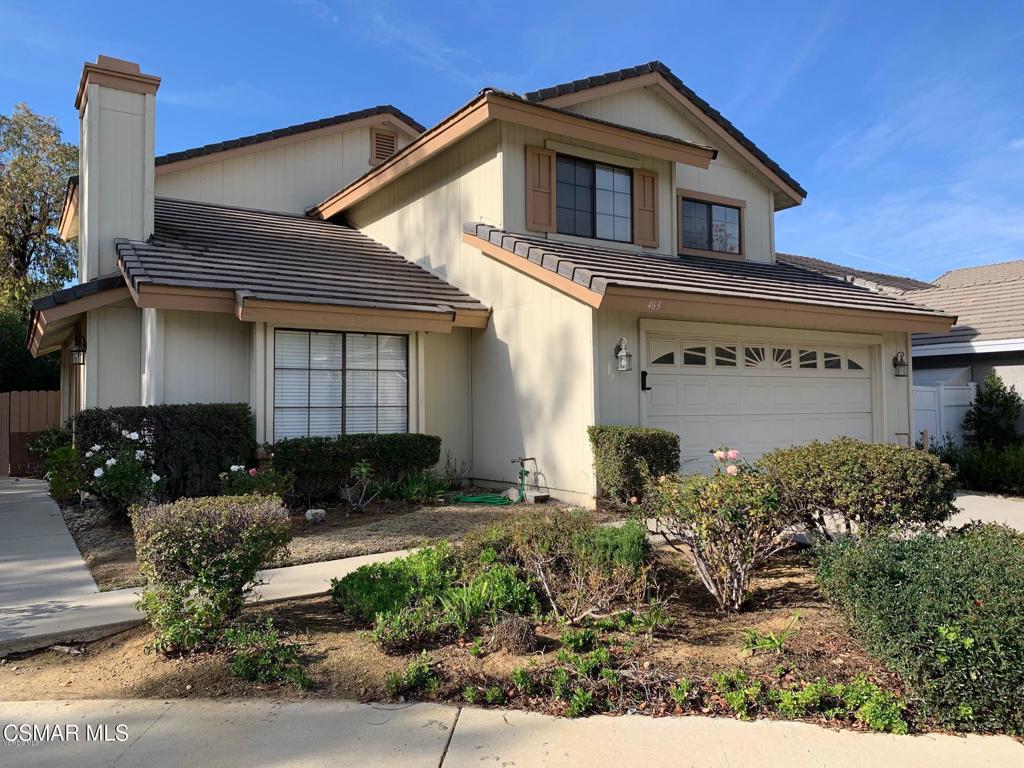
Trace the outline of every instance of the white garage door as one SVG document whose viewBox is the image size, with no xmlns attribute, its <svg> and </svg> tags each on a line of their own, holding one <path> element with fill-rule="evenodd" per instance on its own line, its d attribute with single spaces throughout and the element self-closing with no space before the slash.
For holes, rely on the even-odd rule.
<svg viewBox="0 0 1024 768">
<path fill-rule="evenodd" d="M 770 339 L 730 340 L 647 332 L 645 360 L 648 390 L 643 393 L 645 425 L 672 430 L 680 435 L 684 465 L 700 470 L 709 464 L 708 451 L 723 445 L 738 449 L 751 460 L 774 448 L 845 436 L 868 440 L 872 437 L 872 385 L 869 347 L 785 343 L 774 343 Z"/>
</svg>

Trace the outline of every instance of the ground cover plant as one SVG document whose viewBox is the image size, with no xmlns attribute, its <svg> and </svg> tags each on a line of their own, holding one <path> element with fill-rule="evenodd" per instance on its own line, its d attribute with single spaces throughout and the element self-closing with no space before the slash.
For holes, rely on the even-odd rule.
<svg viewBox="0 0 1024 768">
<path fill-rule="evenodd" d="M 846 542 L 825 547 L 820 553 L 819 579 L 825 594 L 845 612 L 853 630 L 867 647 L 903 678 L 923 719 L 960 730 L 1024 732 L 1024 536 L 1000 525 L 971 526 L 949 535 L 925 534 L 906 539 L 876 537 L 856 543 Z"/>
</svg>

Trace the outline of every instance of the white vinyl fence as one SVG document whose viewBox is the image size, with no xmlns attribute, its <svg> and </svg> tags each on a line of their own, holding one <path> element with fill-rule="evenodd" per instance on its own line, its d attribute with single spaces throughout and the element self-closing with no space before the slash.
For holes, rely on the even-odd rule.
<svg viewBox="0 0 1024 768">
<path fill-rule="evenodd" d="M 927 429 L 931 441 L 942 440 L 947 433 L 956 445 L 961 445 L 963 441 L 962 421 L 967 409 L 975 398 L 977 386 L 974 382 L 966 385 L 948 385 L 938 384 L 933 386 L 913 385 L 913 418 L 915 439 L 920 441 L 922 431 Z"/>
</svg>

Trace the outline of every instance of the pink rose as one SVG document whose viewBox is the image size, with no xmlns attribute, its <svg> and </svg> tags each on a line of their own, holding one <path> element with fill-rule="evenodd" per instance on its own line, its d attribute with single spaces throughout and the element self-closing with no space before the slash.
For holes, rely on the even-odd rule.
<svg viewBox="0 0 1024 768">
<path fill-rule="evenodd" d="M 253 477 L 255 477 L 258 473 L 257 469 L 256 468 L 252 468 L 248 470 L 248 474 Z"/>
<path fill-rule="evenodd" d="M 730 464 L 726 468 L 726 473 L 732 476 L 735 476 L 739 474 L 739 468 L 735 465 Z"/>
<path fill-rule="evenodd" d="M 630 504 L 634 504 L 633 505 L 637 504 L 638 500 L 639 499 L 635 496 L 631 496 L 633 497 L 630 497 Z"/>
<path fill-rule="evenodd" d="M 737 449 L 731 449 L 726 452 L 726 458 L 731 461 L 734 461 L 740 457 L 740 453 Z"/>
<path fill-rule="evenodd" d="M 718 461 L 724 461 L 727 457 L 727 453 L 721 450 L 713 451 L 714 458 Z"/>
</svg>

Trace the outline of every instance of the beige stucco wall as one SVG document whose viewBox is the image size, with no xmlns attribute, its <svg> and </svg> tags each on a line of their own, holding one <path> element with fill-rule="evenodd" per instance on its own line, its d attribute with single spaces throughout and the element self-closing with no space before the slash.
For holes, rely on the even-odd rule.
<svg viewBox="0 0 1024 768">
<path fill-rule="evenodd" d="M 430 368 L 425 395 L 426 424 L 442 413 L 442 422 L 454 423 L 447 406 L 436 401 L 436 393 L 471 387 L 471 428 L 472 476 L 480 481 L 514 483 L 518 468 L 510 460 L 523 455 L 536 457 L 538 478 L 556 496 L 581 503 L 593 503 L 594 483 L 586 427 L 594 421 L 591 309 L 540 283 L 498 263 L 462 242 L 462 223 L 480 220 L 500 227 L 507 212 L 503 210 L 503 162 L 500 124 L 491 124 L 345 213 L 360 230 L 483 301 L 493 311 L 487 329 L 472 331 L 469 347 L 471 376 L 460 368 Z"/>
<path fill-rule="evenodd" d="M 570 105 L 567 110 L 594 117 L 716 147 L 720 153 L 706 170 L 682 164 L 675 165 L 675 184 L 676 188 L 742 200 L 746 202 L 742 235 L 746 259 L 761 262 L 774 261 L 773 204 L 771 187 L 752 166 L 726 147 L 723 141 L 700 127 L 654 89 L 638 88 Z M 679 231 L 674 210 L 671 216 L 673 233 Z M 673 253 L 677 241 L 675 235 L 671 241 Z"/>
<path fill-rule="evenodd" d="M 303 213 L 370 169 L 371 127 L 344 129 L 340 126 L 329 130 L 313 132 L 304 140 L 253 145 L 246 154 L 232 154 L 226 160 L 215 154 L 201 164 L 188 163 L 187 167 L 176 171 L 172 165 L 157 167 L 156 194 L 160 196 L 295 213 Z M 410 142 L 403 132 L 398 132 L 399 149 Z"/>
<path fill-rule="evenodd" d="M 456 466 L 465 461 L 467 468 L 471 462 L 473 437 L 472 432 L 472 391 L 470 374 L 472 334 L 467 328 L 455 328 L 450 334 L 425 332 L 418 335 L 421 349 L 418 359 L 409 361 L 422 366 L 422 388 L 418 394 L 422 401 L 417 404 L 420 415 L 419 430 L 425 433 L 442 436 L 441 462 L 443 466 L 446 454 L 450 450 Z"/>
</svg>

